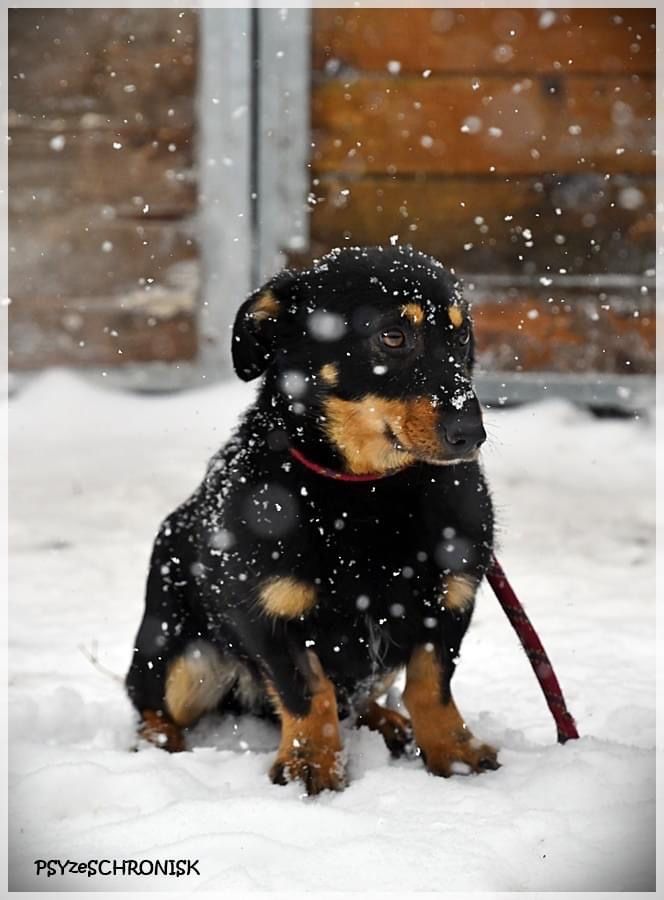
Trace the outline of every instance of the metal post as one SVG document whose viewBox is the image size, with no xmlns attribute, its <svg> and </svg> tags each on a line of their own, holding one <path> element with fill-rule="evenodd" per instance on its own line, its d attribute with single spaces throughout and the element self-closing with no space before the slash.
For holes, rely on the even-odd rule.
<svg viewBox="0 0 664 900">
<path fill-rule="evenodd" d="M 236 310 L 252 286 L 251 160 L 252 146 L 252 33 L 251 10 L 238 8 L 202 8 L 200 12 L 200 74 L 198 107 L 200 210 L 198 231 L 203 273 L 199 334 L 201 367 L 212 376 L 230 373 L 230 330 Z"/>
<path fill-rule="evenodd" d="M 285 261 L 284 250 L 302 250 L 308 245 L 309 227 L 307 199 L 309 188 L 309 162 L 311 53 L 310 44 L 311 10 L 302 8 L 258 9 L 258 30 L 257 129 L 256 139 L 257 161 L 257 280 L 261 281 L 283 267 Z"/>
</svg>

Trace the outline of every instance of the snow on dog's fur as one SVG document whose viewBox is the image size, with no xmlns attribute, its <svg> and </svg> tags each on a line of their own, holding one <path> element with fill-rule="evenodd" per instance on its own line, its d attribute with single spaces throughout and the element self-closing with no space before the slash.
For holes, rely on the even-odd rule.
<svg viewBox="0 0 664 900">
<path fill-rule="evenodd" d="M 439 775 L 499 768 L 494 748 L 475 739 L 452 699 L 450 684 L 456 660 L 492 550 L 493 516 L 489 492 L 477 458 L 485 435 L 479 403 L 472 387 L 473 329 L 458 281 L 435 259 L 405 247 L 336 250 L 308 270 L 281 272 L 246 301 L 237 313 L 232 348 L 236 373 L 246 381 L 263 376 L 262 388 L 231 441 L 213 458 L 201 487 L 164 522 L 156 539 L 148 579 L 145 611 L 126 683 L 141 718 L 141 735 L 171 751 L 185 748 L 181 729 L 193 725 L 204 713 L 237 702 L 236 667 L 251 672 L 266 711 L 277 711 L 283 735 L 270 777 L 277 783 L 300 779 L 311 794 L 346 784 L 339 720 L 351 712 L 359 723 L 383 732 L 392 752 L 398 755 L 413 734 L 429 772 Z M 378 685 L 405 667 L 407 680 L 403 696 L 410 720 L 377 705 Z"/>
</svg>

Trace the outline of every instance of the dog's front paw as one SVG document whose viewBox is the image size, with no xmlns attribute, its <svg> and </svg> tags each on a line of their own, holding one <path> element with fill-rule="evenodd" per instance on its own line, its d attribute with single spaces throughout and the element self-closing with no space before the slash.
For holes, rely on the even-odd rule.
<svg viewBox="0 0 664 900">
<path fill-rule="evenodd" d="M 497 759 L 497 750 L 490 745 L 481 742 L 468 732 L 465 731 L 451 734 L 428 748 L 421 748 L 423 758 L 427 768 L 431 773 L 439 776 L 446 777 L 456 774 L 478 773 L 489 770 L 495 770 L 501 767 Z"/>
<path fill-rule="evenodd" d="M 341 752 L 332 750 L 320 750 L 316 753 L 307 752 L 302 749 L 294 749 L 286 756 L 279 755 L 270 769 L 270 778 L 273 783 L 283 785 L 289 782 L 299 780 L 304 784 L 307 794 L 315 795 L 325 790 L 340 791 L 346 786 L 345 771 Z"/>
</svg>

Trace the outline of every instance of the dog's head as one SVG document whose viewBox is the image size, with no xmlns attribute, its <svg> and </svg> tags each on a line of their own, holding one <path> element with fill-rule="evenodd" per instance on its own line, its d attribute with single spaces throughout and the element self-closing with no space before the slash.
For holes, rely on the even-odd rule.
<svg viewBox="0 0 664 900">
<path fill-rule="evenodd" d="M 441 465 L 474 460 L 485 437 L 480 407 L 472 385 L 473 345 L 472 322 L 458 282 L 437 260 L 404 246 L 389 248 L 349 248 L 333 251 L 304 272 L 283 271 L 250 297 L 241 307 L 234 324 L 232 351 L 236 373 L 246 381 L 266 373 L 266 389 L 271 391 L 293 434 L 331 445 L 349 473 L 380 473 L 418 461 Z"/>
</svg>

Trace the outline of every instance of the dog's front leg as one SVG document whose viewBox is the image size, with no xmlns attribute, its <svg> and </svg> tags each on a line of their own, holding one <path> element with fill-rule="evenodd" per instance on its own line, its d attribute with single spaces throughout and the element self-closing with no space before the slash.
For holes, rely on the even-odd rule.
<svg viewBox="0 0 664 900">
<path fill-rule="evenodd" d="M 434 774 L 447 777 L 456 772 L 463 772 L 466 765 L 473 772 L 498 768 L 496 749 L 477 740 L 462 718 L 451 696 L 448 675 L 442 662 L 439 649 L 428 643 L 414 649 L 407 667 L 407 681 L 403 699 L 410 714 L 416 741 L 422 753 L 427 768 Z"/>
<path fill-rule="evenodd" d="M 411 655 L 407 668 L 407 680 L 403 698 L 410 715 L 416 740 L 428 769 L 436 775 L 448 776 L 467 767 L 474 772 L 498 768 L 497 754 L 494 748 L 477 740 L 461 717 L 452 697 L 450 684 L 460 646 L 471 619 L 479 576 L 462 573 L 449 573 L 444 579 L 440 602 L 442 607 L 439 632 L 432 634 L 432 641 L 416 647 Z"/>
<path fill-rule="evenodd" d="M 267 677 L 268 690 L 281 720 L 281 739 L 276 759 L 270 770 L 270 777 L 274 783 L 283 784 L 295 780 L 303 781 L 308 794 L 316 794 L 324 790 L 339 790 L 344 787 L 345 781 L 336 697 L 333 684 L 326 676 L 316 654 L 308 650 L 296 660 L 305 682 L 307 696 L 293 697 L 293 680 L 290 679 L 289 689 L 284 690 L 285 684 L 274 669 Z"/>
</svg>

